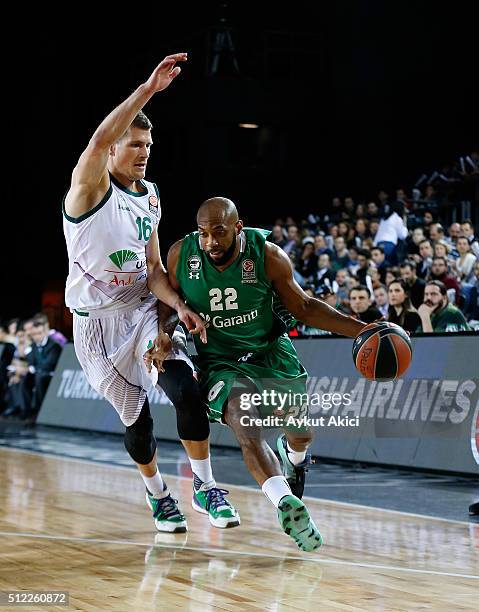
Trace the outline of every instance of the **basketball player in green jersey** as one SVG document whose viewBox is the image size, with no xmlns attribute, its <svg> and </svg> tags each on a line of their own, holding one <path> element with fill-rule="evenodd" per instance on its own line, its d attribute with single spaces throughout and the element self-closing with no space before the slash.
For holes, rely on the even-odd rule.
<svg viewBox="0 0 479 612">
<path fill-rule="evenodd" d="M 305 392 L 307 373 L 299 361 L 292 343 L 281 327 L 272 307 L 273 300 L 276 295 L 286 309 L 305 324 L 355 338 L 366 324 L 340 313 L 324 303 L 305 294 L 294 280 L 290 260 L 280 248 L 266 241 L 268 231 L 243 227 L 234 203 L 225 198 L 213 198 L 201 204 L 197 216 L 198 231 L 191 233 L 170 248 L 167 266 L 171 285 L 182 293 L 189 306 L 202 315 L 208 326 L 208 344 L 195 341 L 200 373 L 200 384 L 209 406 L 210 418 L 229 425 L 239 441 L 246 465 L 266 495 L 277 508 L 279 521 L 284 531 L 293 538 L 301 549 L 311 552 L 322 544 L 321 536 L 300 498 L 303 492 L 307 448 L 311 441 L 310 428 L 290 428 L 279 438 L 277 446 L 283 463 L 283 471 L 273 451 L 261 437 L 261 425 L 244 426 L 245 409 L 242 403 L 246 391 L 255 392 L 279 387 Z M 248 416 L 255 408 L 250 405 Z"/>
</svg>

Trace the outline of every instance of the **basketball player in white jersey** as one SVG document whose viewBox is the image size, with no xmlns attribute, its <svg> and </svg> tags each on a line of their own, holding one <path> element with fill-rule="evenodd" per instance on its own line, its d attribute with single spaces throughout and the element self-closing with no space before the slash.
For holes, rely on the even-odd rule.
<svg viewBox="0 0 479 612">
<path fill-rule="evenodd" d="M 77 357 L 91 386 L 112 404 L 126 427 L 125 447 L 137 465 L 146 486 L 146 500 L 153 513 L 157 530 L 182 533 L 187 530 L 186 521 L 158 471 L 152 418 L 150 414 L 147 393 L 156 384 L 162 387 L 176 408 L 178 431 L 189 457 L 194 475 L 192 507 L 208 516 L 214 526 L 222 528 L 239 525 L 239 515 L 225 498 L 227 491 L 217 488 L 212 474 L 209 455 L 209 423 L 196 381 L 192 376 L 192 365 L 184 349 L 185 337 L 180 326 L 168 336 L 160 311 L 176 311 L 179 319 L 192 333 L 198 333 L 206 343 L 206 332 L 201 318 L 188 308 L 170 284 L 160 256 L 158 237 L 158 225 L 161 214 L 158 188 L 144 179 L 151 146 L 151 123 L 141 110 L 154 94 L 167 88 L 182 69 L 176 64 L 187 60 L 186 52 L 166 57 L 143 84 L 105 118 L 92 137 L 73 171 L 70 188 L 63 202 L 64 228 L 69 259 L 69 273 L 66 285 L 66 304 L 74 314 L 74 340 Z M 148 350 L 155 352 L 155 362 L 161 373 L 148 361 Z"/>
</svg>

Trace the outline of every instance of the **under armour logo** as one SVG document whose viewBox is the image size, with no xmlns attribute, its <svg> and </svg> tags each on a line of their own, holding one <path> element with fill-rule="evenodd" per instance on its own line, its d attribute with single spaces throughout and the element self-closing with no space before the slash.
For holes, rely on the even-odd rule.
<svg viewBox="0 0 479 612">
<path fill-rule="evenodd" d="M 194 279 L 199 280 L 199 272 L 189 272 L 189 279 Z"/>
</svg>

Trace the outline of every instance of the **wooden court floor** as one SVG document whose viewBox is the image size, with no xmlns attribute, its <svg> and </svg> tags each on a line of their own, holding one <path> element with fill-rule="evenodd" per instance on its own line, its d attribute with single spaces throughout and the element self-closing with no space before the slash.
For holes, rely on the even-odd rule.
<svg viewBox="0 0 479 612">
<path fill-rule="evenodd" d="M 128 612 L 156 610 L 219 611 L 291 611 L 295 610 L 400 611 L 431 610 L 438 611 L 479 610 L 479 524 L 448 521 L 307 498 L 307 503 L 326 541 L 317 553 L 304 554 L 279 530 L 274 509 L 259 491 L 231 485 L 231 499 L 241 512 L 242 526 L 227 531 L 212 528 L 205 516 L 195 513 L 190 506 L 191 482 L 187 479 L 170 476 L 166 478 L 188 518 L 189 533 L 174 535 L 157 533 L 144 501 L 143 484 L 135 471 L 119 467 L 0 448 L 0 590 L 67 590 L 70 594 L 69 606 L 0 608 L 30 610 L 102 610 Z"/>
</svg>

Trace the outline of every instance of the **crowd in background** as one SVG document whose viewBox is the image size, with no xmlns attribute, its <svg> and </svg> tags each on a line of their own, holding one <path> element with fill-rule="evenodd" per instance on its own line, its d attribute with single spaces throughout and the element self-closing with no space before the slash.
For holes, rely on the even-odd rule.
<svg viewBox="0 0 479 612">
<path fill-rule="evenodd" d="M 328 209 L 299 222 L 291 217 L 276 220 L 269 240 L 281 247 L 291 260 L 296 280 L 307 293 L 325 301 L 331 306 L 368 323 L 382 319 L 398 324 L 411 333 L 479 331 L 479 244 L 473 222 L 468 218 L 459 218 L 457 204 L 464 195 L 463 187 L 478 186 L 479 172 L 479 153 L 473 152 L 427 177 L 424 173 L 409 194 L 405 189 L 399 187 L 393 195 L 380 191 L 375 199 L 368 202 L 357 202 L 351 197 L 334 197 Z M 63 347 L 67 340 L 63 334 L 50 328 L 47 315 L 39 313 L 24 321 L 14 319 L 0 326 L 0 418 L 34 423 Z M 328 333 L 296 321 L 290 335 L 322 335 Z M 445 220 L 452 210 L 454 219 Z M 471 211 L 474 203 L 467 202 Z"/>
<path fill-rule="evenodd" d="M 11 420 L 34 423 L 49 385 L 62 350 L 67 341 L 66 337 L 60 332 L 50 328 L 47 316 L 43 313 L 39 313 L 21 322 L 17 319 L 13 319 L 4 325 L 0 323 L 0 418 Z"/>
<path fill-rule="evenodd" d="M 296 280 L 309 295 L 322 299 L 332 306 L 365 322 L 383 319 L 396 323 L 413 333 L 479 330 L 479 244 L 471 219 L 461 218 L 448 224 L 444 223 L 440 213 L 452 210 L 451 194 L 457 186 L 477 180 L 479 176 L 479 154 L 473 153 L 467 157 L 468 167 L 464 167 L 464 158 L 432 175 L 428 181 L 424 174 L 409 194 L 401 187 L 392 196 L 384 191 L 379 192 L 376 199 L 368 202 L 357 202 L 351 197 L 335 197 L 326 211 L 318 215 L 313 213 L 299 223 L 292 217 L 276 220 L 269 240 L 281 247 L 291 260 Z M 323 335 L 324 331 L 310 328 L 298 321 L 291 335 Z"/>
</svg>

